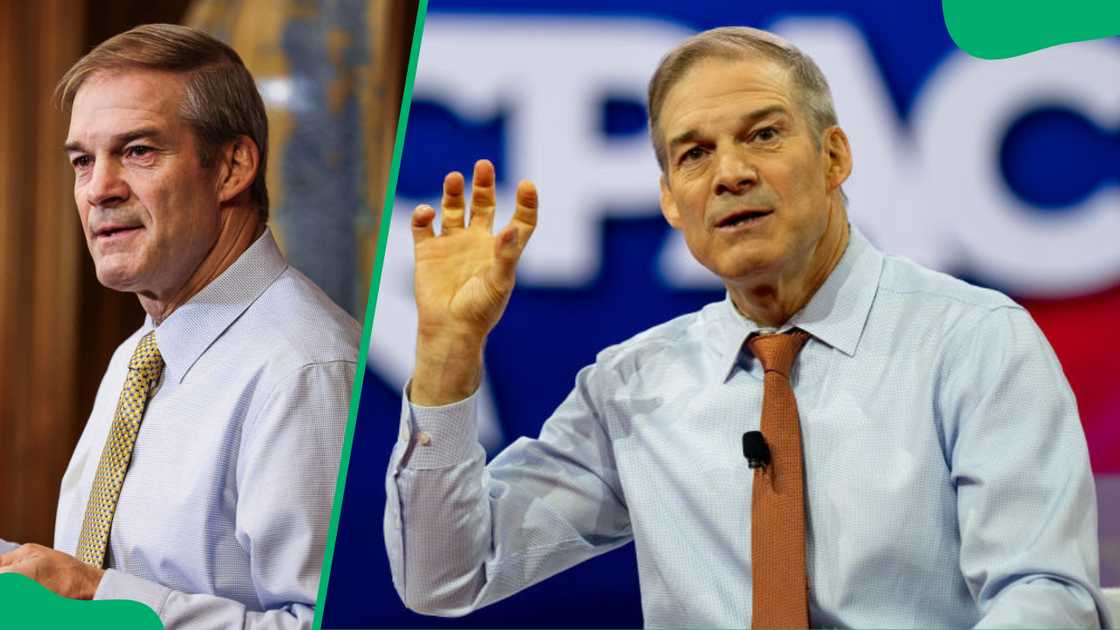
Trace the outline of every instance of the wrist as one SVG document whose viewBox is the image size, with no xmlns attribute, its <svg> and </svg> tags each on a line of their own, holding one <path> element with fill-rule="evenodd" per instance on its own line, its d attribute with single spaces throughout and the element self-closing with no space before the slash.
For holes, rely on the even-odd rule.
<svg viewBox="0 0 1120 630">
<path fill-rule="evenodd" d="M 483 367 L 483 340 L 460 338 L 444 342 L 418 341 L 417 347 L 416 364 L 409 391 L 409 398 L 412 403 L 423 406 L 439 406 L 460 401 L 472 395 L 479 388 Z"/>
<path fill-rule="evenodd" d="M 90 600 L 94 599 L 98 589 L 105 574 L 105 570 L 100 568 L 89 566 L 87 565 L 83 581 L 85 583 L 79 593 L 79 599 L 83 599 Z"/>
</svg>

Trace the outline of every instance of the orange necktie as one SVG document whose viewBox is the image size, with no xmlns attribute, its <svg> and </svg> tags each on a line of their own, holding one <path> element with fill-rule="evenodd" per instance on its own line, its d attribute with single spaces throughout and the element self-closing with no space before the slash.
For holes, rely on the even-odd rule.
<svg viewBox="0 0 1120 630">
<path fill-rule="evenodd" d="M 807 628 L 809 623 L 803 460 L 798 412 L 789 374 L 795 358 L 809 336 L 805 331 L 796 330 L 789 333 L 760 335 L 749 338 L 748 345 L 764 367 L 764 391 L 760 429 L 771 451 L 770 464 L 756 469 L 753 482 L 751 559 L 752 563 L 753 599 L 752 628 Z"/>
</svg>

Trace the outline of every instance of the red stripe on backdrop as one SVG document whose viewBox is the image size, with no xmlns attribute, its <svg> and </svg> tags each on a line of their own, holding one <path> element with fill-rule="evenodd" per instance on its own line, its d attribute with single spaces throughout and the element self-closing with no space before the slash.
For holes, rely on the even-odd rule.
<svg viewBox="0 0 1120 630">
<path fill-rule="evenodd" d="M 1024 299 L 1019 301 L 1031 314 L 1054 348 L 1077 399 L 1081 417 L 1087 439 L 1094 473 L 1120 473 L 1120 286 L 1093 295 L 1057 300 Z"/>
</svg>

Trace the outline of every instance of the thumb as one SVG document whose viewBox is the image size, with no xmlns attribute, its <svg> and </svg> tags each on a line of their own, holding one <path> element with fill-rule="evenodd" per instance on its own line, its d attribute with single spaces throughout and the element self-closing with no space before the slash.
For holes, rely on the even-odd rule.
<svg viewBox="0 0 1120 630">
<path fill-rule="evenodd" d="M 510 291 L 515 283 L 516 273 L 516 268 L 521 252 L 518 242 L 517 228 L 511 225 L 505 228 L 499 233 L 494 246 L 494 261 L 487 273 L 487 281 L 494 289 L 504 292 Z"/>
</svg>

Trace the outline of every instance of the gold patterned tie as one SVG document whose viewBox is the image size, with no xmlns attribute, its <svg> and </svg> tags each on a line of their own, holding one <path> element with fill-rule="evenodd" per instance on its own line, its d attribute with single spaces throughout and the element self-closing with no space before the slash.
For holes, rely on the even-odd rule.
<svg viewBox="0 0 1120 630">
<path fill-rule="evenodd" d="M 761 431 L 771 450 L 771 461 L 767 466 L 755 470 L 752 505 L 752 581 L 753 601 L 752 628 L 807 628 L 809 622 L 803 458 L 798 410 L 789 377 L 793 363 L 809 335 L 805 331 L 795 330 L 789 333 L 760 335 L 751 338 L 747 343 L 764 368 L 764 386 L 761 423 Z"/>
<path fill-rule="evenodd" d="M 116 409 L 114 417 L 97 469 L 84 517 L 76 554 L 77 559 L 94 566 L 103 567 L 109 536 L 115 511 L 150 392 L 159 380 L 164 364 L 152 330 L 141 339 L 130 359 L 128 373 Z"/>
</svg>

